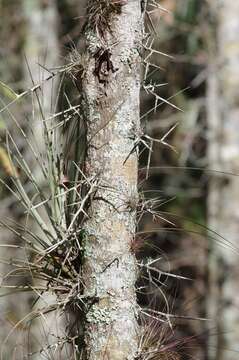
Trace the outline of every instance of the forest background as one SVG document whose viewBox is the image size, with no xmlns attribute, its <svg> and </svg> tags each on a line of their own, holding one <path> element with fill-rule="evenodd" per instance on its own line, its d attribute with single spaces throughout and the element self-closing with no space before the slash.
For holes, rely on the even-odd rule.
<svg viewBox="0 0 239 360">
<path fill-rule="evenodd" d="M 239 271 L 238 258 L 239 210 L 238 206 L 239 190 L 239 69 L 239 3 L 231 0 L 160 0 L 159 4 L 162 8 L 146 20 L 154 35 L 154 48 L 158 51 L 151 56 L 150 79 L 159 84 L 157 106 L 155 110 L 155 98 L 142 91 L 141 104 L 142 124 L 152 138 L 163 139 L 166 134 L 165 142 L 154 143 L 150 159 L 146 150 L 142 154 L 140 168 L 145 169 L 150 164 L 148 176 L 139 175 L 139 182 L 147 199 L 158 198 L 161 216 L 154 222 L 150 216 L 144 216 L 140 224 L 140 233 L 151 245 L 151 249 L 144 249 L 138 254 L 139 259 L 146 255 L 154 260 L 156 248 L 161 255 L 160 268 L 177 276 L 161 279 L 162 285 L 173 319 L 174 333 L 171 339 L 182 338 L 181 343 L 175 340 L 177 351 L 182 358 L 233 360 L 238 359 L 239 343 Z M 78 43 L 84 20 L 84 0 L 80 5 L 78 0 L 0 0 L 0 95 L 2 106 L 11 100 L 11 92 L 5 83 L 18 94 L 31 86 L 31 76 L 36 83 L 50 73 L 46 69 L 53 69 L 64 64 Z M 13 359 L 23 358 L 22 332 L 26 329 L 16 325 L 32 306 L 33 298 L 28 295 L 17 293 L 0 298 L 0 339 Z M 2 184 L 0 190 L 0 218 L 12 218 L 19 222 L 25 221 L 21 208 Z M 4 111 L 0 115 L 0 175 L 7 183 L 10 171 L 4 146 L 6 130 L 15 131 L 9 116 Z M 2 262 L 0 268 L 2 280 L 9 271 L 9 265 L 3 261 L 18 255 L 19 249 L 4 249 L 4 244 L 18 244 L 18 239 L 2 226 L 0 236 Z M 17 108 L 18 118 L 24 128 L 29 127 L 26 119 L 31 107 L 26 106 Z M 157 296 L 149 291 L 138 296 L 140 303 L 161 301 Z M 45 85 L 45 107 L 50 106 L 47 102 L 51 97 L 51 90 Z M 42 347 L 48 337 L 42 324 L 40 343 Z M 24 153 L 24 144 L 19 137 L 18 145 Z M 5 343 L 12 326 L 17 327 Z M 163 301 L 160 308 L 166 310 Z M 191 280 L 181 280 L 181 276 Z M 36 334 L 35 342 L 40 341 Z M 63 106 L 59 101 L 59 109 Z M 5 294 L 5 288 L 0 291 Z"/>
</svg>

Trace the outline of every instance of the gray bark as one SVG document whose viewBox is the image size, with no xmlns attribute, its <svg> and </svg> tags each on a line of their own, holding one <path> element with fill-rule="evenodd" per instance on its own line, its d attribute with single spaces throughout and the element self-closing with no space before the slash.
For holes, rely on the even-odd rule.
<svg viewBox="0 0 239 360">
<path fill-rule="evenodd" d="M 47 78 L 50 73 L 39 65 L 43 65 L 47 69 L 58 66 L 60 53 L 58 35 L 58 23 L 59 17 L 57 9 L 57 0 L 38 0 L 40 1 L 24 0 L 24 12 L 26 23 L 26 35 L 24 49 L 27 61 L 25 65 L 25 88 L 32 88 L 32 79 L 35 84 L 43 83 L 40 90 L 37 93 L 42 109 L 42 114 L 35 94 L 32 95 L 32 102 L 29 97 L 29 109 L 28 116 L 31 116 L 31 126 L 32 134 L 29 130 L 29 137 L 34 148 L 36 144 L 36 152 L 44 154 L 45 148 L 44 144 L 42 115 L 46 119 L 56 111 L 56 99 L 59 83 L 59 79 L 55 78 L 51 81 L 46 82 L 42 81 Z M 51 355 L 51 346 L 58 341 L 57 337 L 61 338 L 63 331 L 63 326 L 58 315 L 54 313 L 50 313 L 43 318 L 40 316 L 33 324 L 30 335 L 31 349 L 35 354 L 33 359 L 40 359 Z M 31 151 L 26 155 L 38 182 L 41 187 L 43 184 L 43 179 L 39 167 L 36 162 L 32 157 Z M 37 302 L 34 309 L 28 309 L 31 311 L 51 304 L 56 301 L 56 296 L 49 294 L 42 294 L 41 298 Z M 39 230 L 36 223 L 30 225 L 33 232 L 37 234 Z M 54 359 L 60 357 L 61 347 L 59 346 L 59 350 L 54 351 Z M 51 125 L 48 120 L 47 125 Z"/>
<path fill-rule="evenodd" d="M 59 65 L 59 57 L 60 53 L 58 35 L 58 15 L 56 1 L 54 0 L 49 1 L 45 0 L 34 1 L 30 0 L 24 0 L 24 11 L 26 22 L 26 38 L 24 47 L 24 51 L 28 64 L 25 64 L 25 82 L 27 86 L 32 87 L 31 78 L 36 85 L 41 82 L 51 74 L 39 65 L 43 65 L 46 69 L 50 69 L 55 66 Z M 49 116 L 49 112 L 54 112 L 55 100 L 56 100 L 57 80 L 53 81 L 42 83 L 41 90 L 38 94 L 42 103 L 45 117 Z M 38 124 L 37 130 L 41 125 L 39 109 L 34 123 Z M 39 133 L 35 135 L 39 137 Z"/>
<path fill-rule="evenodd" d="M 232 0 L 226 0 L 218 1 L 211 1 L 213 15 L 217 21 L 217 35 L 214 40 L 217 45 L 215 50 L 211 57 L 211 64 L 208 85 L 208 114 L 209 136 L 209 168 L 239 174 L 239 133 L 238 129 L 239 111 L 239 71 L 239 48 L 238 44 L 239 22 L 239 2 Z M 230 244 L 224 247 L 214 243 L 211 247 L 210 266 L 209 264 L 210 278 L 209 314 L 212 319 L 211 327 L 216 327 L 211 331 L 215 334 L 210 340 L 215 349 L 210 348 L 210 359 L 225 360 L 234 360 L 238 359 L 239 343 L 239 315 L 238 311 L 239 303 L 238 280 L 239 272 L 238 251 L 232 251 Z M 209 226 L 231 242 L 234 247 L 238 249 L 239 239 L 239 209 L 238 205 L 239 195 L 239 186 L 238 177 L 225 175 L 213 176 L 210 182 L 208 206 Z"/>
<path fill-rule="evenodd" d="M 136 210 L 138 198 L 137 188 L 138 158 L 136 151 L 131 152 L 134 147 L 134 140 L 140 132 L 139 99 L 140 85 L 140 55 L 142 36 L 142 26 L 143 22 L 139 0 L 117 2 L 123 4 L 119 14 L 110 14 L 111 31 L 105 30 L 102 36 L 93 25 L 88 16 L 88 26 L 86 32 L 86 66 L 82 80 L 82 85 L 84 96 L 84 107 L 87 124 L 87 140 L 88 144 L 85 171 L 89 181 L 97 181 L 96 190 L 92 197 L 87 219 L 85 225 L 86 234 L 85 239 L 85 255 L 83 269 L 84 295 L 88 298 L 84 335 L 86 358 L 91 360 L 102 359 L 118 360 L 133 359 L 136 352 L 138 339 L 137 308 L 135 289 L 135 283 L 137 276 L 136 259 L 130 248 L 136 229 Z M 103 53 L 107 56 L 111 66 L 107 68 L 106 60 L 100 65 L 100 58 Z"/>
</svg>

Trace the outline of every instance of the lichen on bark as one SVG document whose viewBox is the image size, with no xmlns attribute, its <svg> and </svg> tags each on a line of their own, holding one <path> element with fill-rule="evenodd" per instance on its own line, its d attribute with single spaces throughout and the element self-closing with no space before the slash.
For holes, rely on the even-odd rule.
<svg viewBox="0 0 239 360">
<path fill-rule="evenodd" d="M 87 219 L 85 223 L 86 238 L 84 263 L 82 269 L 82 278 L 84 285 L 84 294 L 87 301 L 85 305 L 86 314 L 84 328 L 85 358 L 94 360 L 103 358 L 113 360 L 134 359 L 138 344 L 138 325 L 137 318 L 138 310 L 135 291 L 135 284 L 137 277 L 137 269 L 135 256 L 131 251 L 131 243 L 134 238 L 136 229 L 136 208 L 128 210 L 132 197 L 137 208 L 137 197 L 138 156 L 136 151 L 132 152 L 135 137 L 140 129 L 139 100 L 140 86 L 140 51 L 142 39 L 142 30 L 143 22 L 139 0 L 129 1 L 102 1 L 108 6 L 117 7 L 121 11 L 113 11 L 113 17 L 110 23 L 110 29 L 106 26 L 103 34 L 91 23 L 85 28 L 86 42 L 86 51 L 90 57 L 82 79 L 82 86 L 87 126 L 87 154 L 85 164 L 85 174 L 88 179 L 97 179 L 97 188 L 92 196 Z M 89 0 L 88 13 L 90 8 L 93 2 Z M 88 21 L 92 14 L 88 14 Z"/>
</svg>

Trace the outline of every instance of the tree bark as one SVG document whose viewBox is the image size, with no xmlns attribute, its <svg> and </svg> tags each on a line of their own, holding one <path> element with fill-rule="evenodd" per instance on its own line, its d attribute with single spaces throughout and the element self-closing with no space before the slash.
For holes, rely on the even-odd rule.
<svg viewBox="0 0 239 360">
<path fill-rule="evenodd" d="M 57 9 L 57 1 L 53 0 L 49 1 L 45 0 L 34 1 L 30 0 L 24 0 L 24 13 L 27 24 L 26 29 L 26 35 L 24 47 L 24 51 L 27 60 L 28 66 L 25 63 L 25 82 L 27 86 L 32 87 L 31 78 L 36 85 L 49 76 L 50 72 L 46 70 L 59 64 L 60 48 L 59 50 L 58 29 L 59 15 Z M 42 84 L 40 93 L 38 93 L 43 107 L 45 117 L 49 116 L 50 112 L 54 112 L 57 90 L 57 86 L 58 79 L 54 80 L 54 82 L 49 81 Z M 42 126 L 40 119 L 39 121 L 40 113 L 37 107 L 38 112 L 35 121 L 38 126 L 37 130 L 39 131 Z"/>
<path fill-rule="evenodd" d="M 137 350 L 138 334 L 137 315 L 138 311 L 135 290 L 135 284 L 137 276 L 136 259 L 131 250 L 131 243 L 134 238 L 136 229 L 136 211 L 138 199 L 137 185 L 138 167 L 138 158 L 137 151 L 132 151 L 134 147 L 134 141 L 140 131 L 139 99 L 140 87 L 140 57 L 143 21 L 141 11 L 140 0 L 115 1 L 105 1 L 88 1 L 87 23 L 85 28 L 86 44 L 86 65 L 82 79 L 82 86 L 84 97 L 84 109 L 87 125 L 87 153 L 85 167 L 85 173 L 89 181 L 97 182 L 91 197 L 91 202 L 88 212 L 88 218 L 85 223 L 84 262 L 82 272 L 85 300 L 85 313 L 84 335 L 85 357 L 92 360 L 101 359 L 119 360 L 128 359 L 133 359 Z M 93 8 L 98 6 L 106 13 L 107 28 L 101 20 L 97 23 L 96 16 L 92 13 Z"/>
<path fill-rule="evenodd" d="M 214 40 L 216 44 L 215 50 L 211 57 L 211 62 L 208 85 L 208 115 L 209 137 L 209 168 L 239 174 L 239 133 L 238 129 L 239 109 L 239 71 L 239 48 L 238 44 L 239 22 L 239 1 L 228 0 L 216 1 L 211 1 L 212 16 L 217 20 L 217 34 Z M 232 250 L 230 243 L 225 247 L 212 242 L 210 256 L 210 281 L 209 316 L 213 319 L 211 324 L 212 332 L 218 334 L 211 337 L 216 349 L 210 348 L 210 359 L 225 360 L 236 360 L 239 355 L 234 350 L 239 351 L 239 320 L 238 309 L 239 305 L 238 284 L 239 269 L 238 260 L 238 252 Z M 231 242 L 234 247 L 238 249 L 239 219 L 238 203 L 239 197 L 239 188 L 238 177 L 222 174 L 217 176 L 213 176 L 210 182 L 208 208 L 209 227 Z"/>
</svg>

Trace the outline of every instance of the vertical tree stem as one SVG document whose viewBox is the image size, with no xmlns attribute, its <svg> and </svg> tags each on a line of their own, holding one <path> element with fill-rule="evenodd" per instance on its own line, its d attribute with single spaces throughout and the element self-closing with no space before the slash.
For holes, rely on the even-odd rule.
<svg viewBox="0 0 239 360">
<path fill-rule="evenodd" d="M 239 195 L 239 184 L 237 176 L 229 176 L 224 173 L 219 176 L 215 176 L 210 180 L 208 207 L 209 226 L 230 242 L 224 246 L 212 243 L 209 268 L 210 274 L 209 317 L 214 320 L 209 325 L 213 329 L 213 333 L 209 355 L 210 359 L 236 360 L 238 356 L 239 346 L 238 338 L 239 334 L 239 320 L 238 307 L 239 303 L 238 284 L 239 267 L 238 262 L 238 249 L 239 215 L 238 207 Z M 230 173 L 238 174 L 239 168 L 239 133 L 238 129 L 239 111 L 239 74 L 238 70 L 239 64 L 239 48 L 238 43 L 239 21 L 238 15 L 239 9 L 239 1 L 227 0 L 210 0 L 212 14 L 217 24 L 217 32 L 212 44 L 216 44 L 215 51 L 212 55 L 208 84 L 208 111 L 209 145 L 208 154 L 210 168 Z"/>
<path fill-rule="evenodd" d="M 138 156 L 136 151 L 131 152 L 134 147 L 134 140 L 140 129 L 139 97 L 140 89 L 140 54 L 142 39 L 142 17 L 140 5 L 140 0 L 130 0 L 126 1 L 112 1 L 112 6 L 117 3 L 119 7 L 116 13 L 107 11 L 109 29 L 101 29 L 102 23 L 93 22 L 90 12 L 90 6 L 93 2 L 89 1 L 86 37 L 86 47 L 87 65 L 84 71 L 82 82 L 84 98 L 84 106 L 87 122 L 87 154 L 85 171 L 89 180 L 97 179 L 97 187 L 90 204 L 89 217 L 85 224 L 86 233 L 83 272 L 84 291 L 86 298 L 86 316 L 84 338 L 87 359 L 108 359 L 113 360 L 133 359 L 136 352 L 138 339 L 137 308 L 135 289 L 135 283 L 137 276 L 136 260 L 134 255 L 131 251 L 131 243 L 135 235 L 136 225 L 136 210 L 138 198 L 137 186 L 138 166 Z"/>
</svg>

